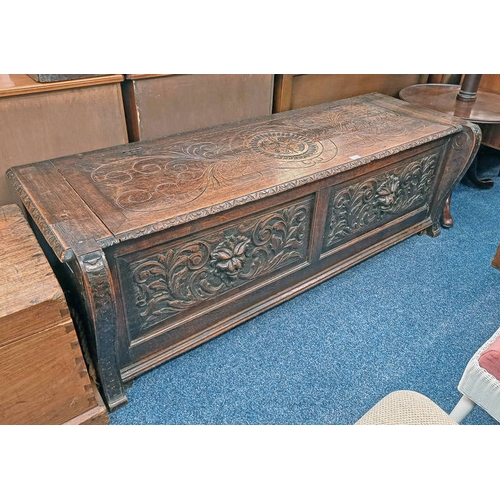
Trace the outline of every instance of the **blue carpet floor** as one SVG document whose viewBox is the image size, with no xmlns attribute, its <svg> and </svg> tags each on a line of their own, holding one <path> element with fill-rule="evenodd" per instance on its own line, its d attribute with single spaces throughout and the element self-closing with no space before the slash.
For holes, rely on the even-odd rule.
<svg viewBox="0 0 500 500">
<path fill-rule="evenodd" d="M 500 272 L 490 265 L 500 240 L 500 177 L 491 190 L 481 190 L 465 183 L 459 184 L 453 192 L 452 209 L 455 225 L 436 238 L 414 236 L 320 285 L 205 344 L 137 378 L 128 392 L 129 404 L 110 415 L 111 424 L 337 424 L 352 424 L 385 395 L 394 390 L 409 389 L 423 393 L 449 413 L 460 397 L 457 385 L 467 362 L 474 353 L 500 326 Z M 462 424 L 468 425 L 497 425 L 496 421 L 477 406 Z M 499 156 L 485 155 L 483 167 L 490 176 L 498 175 Z"/>
</svg>

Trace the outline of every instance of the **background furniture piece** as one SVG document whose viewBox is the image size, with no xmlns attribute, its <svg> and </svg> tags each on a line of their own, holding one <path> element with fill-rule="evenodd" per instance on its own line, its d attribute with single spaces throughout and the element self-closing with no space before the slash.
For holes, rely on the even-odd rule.
<svg viewBox="0 0 500 500">
<path fill-rule="evenodd" d="M 270 114 L 272 110 L 273 82 L 273 75 L 247 75 L 241 74 L 219 75 L 186 74 L 182 75 L 126 75 L 126 80 L 123 85 L 123 90 L 130 142 L 155 138 L 260 116 Z"/>
<path fill-rule="evenodd" d="M 56 257 L 63 263 L 80 310 L 85 313 L 94 362 L 109 409 L 126 404 L 125 384 L 140 374 L 220 334 L 416 233 L 438 234 L 442 206 L 478 146 L 479 128 L 473 124 L 418 108 L 391 97 L 375 93 L 250 120 L 9 169 L 9 177 Z"/>
<path fill-rule="evenodd" d="M 41 250 L 20 208 L 16 204 L 0 207 L 0 424 L 62 424 L 66 423 L 105 424 L 109 422 L 106 409 L 88 374 L 84 359 L 63 292 Z"/>
<path fill-rule="evenodd" d="M 484 126 L 500 126 L 500 95 L 478 89 L 475 100 L 463 101 L 457 98 L 462 85 L 442 84 L 418 84 L 402 89 L 399 94 L 400 98 L 410 103 L 415 104 L 447 114 L 467 119 L 479 125 L 483 131 Z M 477 158 L 467 172 L 467 178 L 475 185 L 481 188 L 488 188 L 492 186 L 492 181 L 488 179 L 480 179 L 477 174 Z M 492 144 L 492 129 L 489 129 L 487 143 Z"/>
<path fill-rule="evenodd" d="M 354 425 L 457 425 L 456 421 L 452 419 L 449 415 L 431 400 L 422 394 L 413 391 L 405 390 L 395 391 L 387 395 L 374 406 L 360 419 Z"/>
<path fill-rule="evenodd" d="M 380 74 L 358 74 L 354 75 L 336 74 L 319 75 L 315 74 L 284 74 L 275 76 L 273 113 L 281 112 L 369 93 L 377 92 L 392 96 L 396 96 L 401 89 L 414 84 L 427 82 L 428 75 L 414 74 Z"/>
<path fill-rule="evenodd" d="M 497 150 L 500 150 L 500 125 L 496 124 L 486 124 L 484 123 L 480 125 L 482 130 L 482 144 Z M 490 74 L 483 74 L 479 86 L 479 91 L 499 95 L 500 93 L 500 75 Z"/>
<path fill-rule="evenodd" d="M 5 172 L 9 167 L 127 143 L 128 139 L 120 84 L 123 80 L 123 75 L 113 75 L 52 83 L 37 83 L 27 75 L 10 75 L 2 74 L 0 78 L 0 205 L 14 203 L 22 205 L 6 179 Z"/>
<path fill-rule="evenodd" d="M 491 338 L 480 347 L 472 357 L 466 367 L 457 388 L 463 395 L 451 413 L 450 416 L 458 422 L 462 421 L 476 405 L 480 406 L 494 418 L 500 422 L 500 329 L 493 334 Z"/>
</svg>

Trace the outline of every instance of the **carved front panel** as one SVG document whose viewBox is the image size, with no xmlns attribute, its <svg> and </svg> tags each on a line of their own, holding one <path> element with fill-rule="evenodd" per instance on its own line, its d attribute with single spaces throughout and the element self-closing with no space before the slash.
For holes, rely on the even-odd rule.
<svg viewBox="0 0 500 500">
<path fill-rule="evenodd" d="M 327 251 L 334 247 L 339 245 L 410 210 L 428 204 L 438 162 L 438 154 L 434 153 L 412 161 L 396 168 L 341 188 L 332 189 L 329 204 L 323 244 L 323 251 Z"/>
<path fill-rule="evenodd" d="M 313 198 L 309 197 L 299 202 L 253 217 L 236 222 L 221 229 L 203 233 L 196 237 L 157 247 L 152 251 L 138 253 L 118 258 L 122 283 L 132 283 L 132 287 L 126 287 L 124 291 L 125 309 L 131 337 L 137 338 L 145 331 L 190 309 L 208 300 L 213 299 L 280 269 L 305 262 L 307 258 L 313 203 Z"/>
</svg>

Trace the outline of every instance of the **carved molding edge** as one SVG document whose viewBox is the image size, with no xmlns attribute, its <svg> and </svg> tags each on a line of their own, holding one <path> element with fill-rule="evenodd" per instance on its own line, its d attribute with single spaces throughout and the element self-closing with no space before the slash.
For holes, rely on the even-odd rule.
<svg viewBox="0 0 500 500">
<path fill-rule="evenodd" d="M 80 270 L 81 287 L 86 299 L 87 315 L 93 335 L 92 343 L 95 350 L 94 363 L 102 393 L 107 406 L 111 411 L 127 403 L 127 399 L 122 381 L 116 356 L 116 315 L 115 300 L 109 268 L 104 254 L 101 249 L 78 257 L 76 260 Z"/>
<path fill-rule="evenodd" d="M 147 225 L 140 229 L 136 229 L 117 235 L 120 241 L 124 241 L 138 238 L 144 235 L 151 234 L 157 232 L 230 209 L 254 201 L 266 198 L 282 192 L 326 178 L 357 167 L 419 146 L 462 131 L 462 125 L 458 125 L 437 133 L 433 134 L 417 140 L 408 142 L 396 147 L 385 150 L 320 172 L 289 182 L 278 185 L 264 190 L 260 190 L 253 193 L 202 209 L 190 212 L 181 216 L 174 217 L 154 224 Z"/>
<path fill-rule="evenodd" d="M 6 173 L 6 175 L 14 187 L 25 207 L 37 225 L 46 240 L 57 256 L 62 261 L 67 261 L 73 259 L 74 255 L 71 249 L 65 249 L 61 244 L 58 238 L 30 198 L 19 181 L 15 173 L 10 168 Z"/>
</svg>

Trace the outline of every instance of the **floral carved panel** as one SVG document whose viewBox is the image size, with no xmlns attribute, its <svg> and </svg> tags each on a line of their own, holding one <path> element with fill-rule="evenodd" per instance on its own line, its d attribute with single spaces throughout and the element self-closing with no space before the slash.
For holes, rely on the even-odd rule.
<svg viewBox="0 0 500 500">
<path fill-rule="evenodd" d="M 133 326 L 132 330 L 140 333 L 207 300 L 215 298 L 273 272 L 290 265 L 305 262 L 307 258 L 313 201 L 310 197 L 298 203 L 232 224 L 222 229 L 209 232 L 195 238 L 160 247 L 154 254 L 145 256 L 133 254 L 119 259 L 120 273 L 127 282 L 132 282 L 133 286 L 125 295 L 127 322 Z"/>
<path fill-rule="evenodd" d="M 322 251 L 326 251 L 362 233 L 412 209 L 428 204 L 438 162 L 438 154 L 431 154 L 407 164 L 340 189 L 333 189 L 330 198 Z"/>
</svg>

